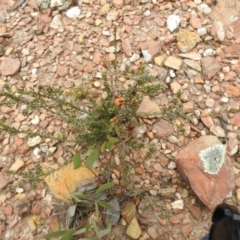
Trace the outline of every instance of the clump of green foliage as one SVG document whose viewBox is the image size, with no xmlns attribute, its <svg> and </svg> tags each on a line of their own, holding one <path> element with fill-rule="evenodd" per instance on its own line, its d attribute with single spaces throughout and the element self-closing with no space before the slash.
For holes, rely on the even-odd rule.
<svg viewBox="0 0 240 240">
<path fill-rule="evenodd" d="M 123 170 L 122 182 L 129 188 L 132 182 L 131 175 L 132 177 L 133 164 L 124 160 L 131 149 L 134 150 L 144 147 L 144 144 L 135 140 L 132 131 L 133 125 L 137 123 L 137 119 L 136 112 L 141 101 L 143 95 L 147 95 L 154 96 L 164 89 L 162 84 L 158 82 L 156 78 L 150 75 L 144 64 L 137 70 L 132 71 L 130 67 L 126 67 L 124 72 L 119 72 L 118 59 L 118 55 L 115 51 L 115 60 L 111 62 L 110 69 L 106 69 L 102 74 L 102 79 L 104 90 L 107 94 L 104 99 L 94 94 L 91 88 L 85 88 L 75 86 L 70 89 L 66 90 L 61 87 L 39 85 L 26 90 L 24 83 L 21 89 L 15 89 L 6 84 L 0 93 L 1 102 L 0 106 L 11 106 L 16 104 L 22 106 L 22 114 L 28 116 L 35 112 L 43 111 L 55 119 L 58 119 L 66 123 L 76 139 L 68 140 L 68 134 L 61 133 L 51 136 L 43 130 L 36 132 L 32 130 L 26 131 L 12 127 L 6 122 L 4 118 L 0 119 L 0 133 L 7 133 L 14 135 L 21 133 L 25 134 L 26 138 L 30 138 L 38 136 L 54 140 L 54 144 L 61 142 L 74 141 L 82 146 L 82 153 L 76 153 L 72 159 L 67 159 L 65 163 L 54 170 L 43 170 L 40 164 L 36 164 L 30 171 L 23 171 L 18 173 L 24 180 L 34 186 L 45 177 L 65 166 L 72 160 L 75 169 L 81 167 L 84 161 L 85 166 L 91 168 L 100 155 L 110 154 L 111 158 L 105 169 L 109 176 L 114 163 L 114 156 L 118 153 Z M 103 226 L 99 226 L 96 220 L 86 221 L 80 227 L 73 224 L 69 229 L 49 234 L 45 237 L 49 239 L 60 236 L 62 240 L 69 240 L 74 236 L 80 234 L 81 236 L 90 231 L 94 230 L 94 235 L 86 239 L 100 239 L 108 234 L 111 228 L 111 224 L 107 220 Z M 96 191 L 93 195 L 83 194 L 75 194 L 72 197 L 77 209 L 81 209 L 83 216 L 88 218 L 90 214 L 95 211 L 99 218 L 99 208 L 109 208 L 108 204 L 100 199 L 96 198 L 97 194 L 104 190 L 108 190 L 109 186 L 109 179 L 102 183 L 99 177 L 99 182 L 103 187 Z M 173 100 L 167 107 L 163 109 L 163 115 L 170 121 L 180 117 L 186 119 L 179 98 Z M 127 88 L 122 86 L 119 80 L 120 76 L 133 82 Z M 149 147 L 147 153 L 148 159 L 154 151 L 153 147 Z M 116 50 L 117 41 L 114 42 Z"/>
<path fill-rule="evenodd" d="M 183 105 L 180 99 L 181 95 L 181 92 L 178 92 L 176 96 L 176 97 L 173 98 L 166 107 L 163 107 L 162 112 L 165 119 L 171 122 L 172 122 L 177 119 L 182 119 L 187 121 L 189 120 L 188 117 L 184 111 L 183 106 Z"/>
</svg>

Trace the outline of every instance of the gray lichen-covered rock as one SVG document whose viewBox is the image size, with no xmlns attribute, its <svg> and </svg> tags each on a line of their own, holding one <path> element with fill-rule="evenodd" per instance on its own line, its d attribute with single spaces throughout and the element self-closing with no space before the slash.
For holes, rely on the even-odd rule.
<svg viewBox="0 0 240 240">
<path fill-rule="evenodd" d="M 217 144 L 213 146 L 208 148 L 201 151 L 200 152 L 200 158 L 203 163 L 204 172 L 215 175 L 218 174 L 218 173 L 225 161 L 226 147 L 222 144 Z"/>
<path fill-rule="evenodd" d="M 234 176 L 232 162 L 230 158 L 226 154 L 225 146 L 221 144 L 221 143 L 217 137 L 210 135 L 208 136 L 203 136 L 198 139 L 193 141 L 184 148 L 176 155 L 175 160 L 178 170 L 183 178 L 188 182 L 195 193 L 204 204 L 212 211 L 216 208 L 215 207 L 223 201 L 227 194 L 231 192 L 234 186 Z"/>
<path fill-rule="evenodd" d="M 41 8 L 45 9 L 48 8 L 49 4 L 50 4 L 51 0 L 37 0 L 37 5 Z"/>
</svg>

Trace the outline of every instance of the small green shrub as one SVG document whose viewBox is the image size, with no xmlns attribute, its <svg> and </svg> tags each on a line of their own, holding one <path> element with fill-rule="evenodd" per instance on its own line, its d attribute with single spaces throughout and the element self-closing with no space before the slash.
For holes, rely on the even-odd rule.
<svg viewBox="0 0 240 240">
<path fill-rule="evenodd" d="M 26 138 L 31 138 L 36 136 L 52 139 L 55 145 L 61 142 L 73 141 L 77 143 L 81 146 L 81 152 L 77 152 L 72 159 L 66 159 L 65 163 L 60 165 L 58 169 L 43 170 L 40 164 L 35 164 L 27 170 L 16 173 L 23 178 L 23 182 L 27 182 L 34 186 L 45 177 L 65 166 L 72 160 L 75 169 L 81 167 L 84 163 L 86 167 L 91 168 L 100 155 L 110 155 L 109 162 L 101 167 L 102 175 L 108 176 L 102 182 L 99 176 L 98 180 L 101 185 L 93 194 L 89 195 L 84 193 L 72 195 L 74 204 L 76 210 L 72 217 L 71 223 L 67 226 L 67 230 L 63 230 L 46 235 L 46 239 L 50 239 L 56 237 L 61 237 L 62 240 L 68 240 L 79 234 L 84 239 L 100 239 L 105 236 L 110 232 L 111 226 L 110 222 L 105 221 L 103 225 L 99 224 L 100 214 L 101 210 L 107 208 L 107 201 L 96 198 L 100 190 L 108 190 L 110 180 L 111 171 L 116 165 L 113 158 L 118 155 L 122 169 L 120 182 L 124 184 L 126 191 L 130 192 L 133 185 L 132 176 L 135 167 L 142 163 L 143 159 L 136 164 L 125 160 L 131 151 L 142 149 L 146 150 L 146 159 L 150 158 L 154 152 L 154 148 L 138 141 L 133 134 L 133 129 L 138 123 L 136 112 L 144 94 L 153 96 L 164 90 L 163 85 L 154 77 L 150 75 L 144 64 L 137 70 L 133 71 L 130 67 L 126 67 L 124 72 L 119 72 L 119 66 L 118 53 L 115 51 L 115 60 L 111 62 L 108 70 L 102 73 L 102 81 L 104 90 L 107 94 L 105 99 L 100 99 L 96 96 L 91 88 L 84 89 L 78 86 L 74 86 L 68 90 L 58 87 L 39 85 L 26 90 L 24 82 L 21 89 L 15 89 L 6 84 L 0 93 L 1 100 L 0 106 L 11 106 L 16 104 L 23 109 L 22 114 L 28 116 L 33 113 L 43 112 L 52 118 L 66 123 L 75 139 L 69 140 L 67 134 L 57 132 L 51 136 L 43 129 L 37 132 L 32 130 L 26 131 L 12 127 L 8 123 L 4 118 L 0 119 L 0 133 L 8 133 L 12 135 L 16 135 L 20 133 L 25 134 Z M 172 100 L 168 106 L 162 109 L 164 117 L 168 120 L 172 121 L 177 118 L 181 118 L 186 119 L 179 97 Z M 81 212 L 83 221 L 80 225 L 76 225 L 76 211 Z M 118 78 L 123 77 L 128 81 L 132 80 L 128 87 L 122 85 Z M 97 212 L 97 219 L 90 220 L 90 216 L 93 212 Z M 95 233 L 89 237 L 83 235 L 91 231 Z M 117 41 L 115 40 L 114 44 L 116 50 Z M 11 186 L 11 190 L 17 186 Z"/>
</svg>

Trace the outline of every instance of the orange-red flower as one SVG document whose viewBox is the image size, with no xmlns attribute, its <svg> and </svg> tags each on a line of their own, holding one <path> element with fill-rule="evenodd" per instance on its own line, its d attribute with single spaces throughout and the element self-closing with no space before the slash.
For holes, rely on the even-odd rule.
<svg viewBox="0 0 240 240">
<path fill-rule="evenodd" d="M 124 98 L 120 96 L 118 97 L 114 100 L 114 105 L 117 107 L 121 106 L 123 104 L 124 100 Z"/>
</svg>

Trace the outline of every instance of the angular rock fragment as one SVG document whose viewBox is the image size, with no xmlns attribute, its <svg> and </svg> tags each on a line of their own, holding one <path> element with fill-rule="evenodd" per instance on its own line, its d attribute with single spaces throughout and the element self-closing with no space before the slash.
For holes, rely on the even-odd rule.
<svg viewBox="0 0 240 240">
<path fill-rule="evenodd" d="M 177 15 L 170 15 L 167 19 L 167 28 L 172 32 L 177 29 L 180 23 L 180 17 Z"/>
<path fill-rule="evenodd" d="M 169 56 L 169 58 L 168 56 L 164 62 L 164 65 L 168 67 L 176 70 L 180 70 L 182 65 L 182 60 L 178 58 L 171 56 Z"/>
<path fill-rule="evenodd" d="M 225 136 L 225 134 L 224 129 L 219 126 L 213 126 L 211 127 L 210 128 L 210 132 L 214 135 L 218 137 L 220 137 L 224 138 Z"/>
<path fill-rule="evenodd" d="M 183 61 L 185 62 L 184 63 L 195 70 L 199 71 L 200 73 L 202 70 L 202 69 L 199 63 L 196 61 L 188 59 L 187 59 Z"/>
<path fill-rule="evenodd" d="M 67 10 L 66 14 L 68 18 L 73 19 L 79 17 L 81 13 L 81 9 L 77 6 L 73 7 Z"/>
<path fill-rule="evenodd" d="M 134 217 L 136 213 L 136 205 L 134 203 L 130 202 L 129 202 L 125 204 L 122 209 L 121 212 L 122 217 L 128 222 L 126 223 L 130 223 L 131 221 Z"/>
<path fill-rule="evenodd" d="M 204 204 L 212 211 L 213 211 L 218 204 L 222 203 L 223 199 L 231 192 L 234 186 L 234 178 L 232 162 L 230 158 L 226 156 L 224 150 L 225 148 L 218 139 L 217 137 L 210 135 L 208 136 L 203 136 L 198 139 L 193 141 L 184 148 L 176 155 L 175 160 L 178 169 L 182 177 L 188 182 L 195 193 Z"/>
<path fill-rule="evenodd" d="M 195 47 L 197 43 L 201 41 L 201 39 L 197 33 L 191 31 L 186 29 L 181 29 L 177 35 L 177 45 L 180 51 L 184 53 L 188 52 Z"/>
<path fill-rule="evenodd" d="M 154 58 L 154 63 L 159 66 L 162 66 L 165 59 L 165 55 L 161 55 Z"/>
<path fill-rule="evenodd" d="M 235 114 L 234 117 L 231 118 L 229 122 L 230 124 L 240 127 L 240 112 L 239 112 Z"/>
<path fill-rule="evenodd" d="M 136 111 L 138 117 L 148 118 L 161 117 L 161 111 L 158 105 L 150 100 L 149 96 L 145 96 L 144 95 L 143 100 L 138 109 L 137 112 Z"/>
<path fill-rule="evenodd" d="M 17 172 L 20 168 L 24 166 L 24 161 L 21 159 L 17 159 L 11 166 L 9 170 L 15 172 Z"/>
<path fill-rule="evenodd" d="M 224 41 L 225 37 L 225 33 L 223 23 L 219 21 L 214 21 L 212 26 L 211 33 L 215 40 L 217 40 Z"/>
<path fill-rule="evenodd" d="M 84 167 L 81 167 L 77 169 L 74 169 L 73 164 L 71 163 L 65 167 L 61 169 L 56 171 L 45 178 L 44 180 L 47 184 L 49 186 L 50 190 L 55 197 L 63 201 L 68 201 L 72 199 L 71 194 L 75 191 L 80 187 L 87 184 L 92 183 L 96 181 L 94 173 L 89 169 Z M 46 171 L 59 167 L 56 165 L 52 165 L 46 163 L 42 165 L 44 169 Z"/>
<path fill-rule="evenodd" d="M 202 59 L 202 64 L 203 74 L 206 79 L 210 79 L 216 75 L 219 71 L 221 68 L 221 64 L 213 57 L 205 57 L 203 58 Z"/>
<path fill-rule="evenodd" d="M 236 55 L 240 53 L 240 45 L 236 44 L 234 44 L 228 47 L 225 47 L 223 50 L 225 54 L 232 55 Z"/>
<path fill-rule="evenodd" d="M 126 231 L 126 234 L 133 239 L 138 239 L 142 233 L 142 231 L 138 222 L 135 216 L 131 221 Z"/>
<path fill-rule="evenodd" d="M 153 130 L 155 134 L 156 137 L 160 139 L 165 137 L 171 135 L 174 131 L 173 125 L 168 122 L 168 121 L 161 119 L 153 125 Z"/>
<path fill-rule="evenodd" d="M 20 67 L 20 63 L 19 59 L 15 58 L 17 59 L 7 58 L 3 58 L 1 63 L 0 66 L 0 71 L 3 76 L 9 76 L 13 75 L 19 71 Z"/>
<path fill-rule="evenodd" d="M 27 144 L 29 147 L 33 147 L 39 144 L 39 142 L 40 144 L 42 140 L 41 140 L 40 136 L 35 136 L 37 137 L 29 138 Z"/>
<path fill-rule="evenodd" d="M 100 10 L 100 15 L 105 15 L 109 12 L 110 8 L 110 4 L 108 3 L 104 5 L 103 5 Z"/>
<path fill-rule="evenodd" d="M 132 52 L 131 45 L 129 39 L 123 39 L 122 41 L 122 45 L 123 51 L 127 56 L 131 57 L 132 56 Z"/>
<path fill-rule="evenodd" d="M 239 97 L 240 95 L 240 88 L 232 85 L 226 85 L 224 86 L 223 87 L 225 92 L 229 95 L 233 97 Z"/>
<path fill-rule="evenodd" d="M 0 185 L 0 190 L 3 190 L 8 184 L 12 182 L 12 180 L 11 180 L 9 175 L 2 172 L 0 172 L 0 180 L 1 178 Z"/>
<path fill-rule="evenodd" d="M 194 60 L 201 60 L 202 56 L 201 58 L 201 54 L 193 52 L 189 52 L 191 53 L 185 53 L 177 54 L 180 56 L 184 58 L 188 58 Z"/>
<path fill-rule="evenodd" d="M 152 61 L 155 56 L 157 56 L 157 55 L 160 51 L 160 43 L 156 41 L 148 41 L 143 43 L 142 42 L 141 47 L 142 53 L 144 57 L 144 59 L 147 63 L 148 62 Z"/>
</svg>

